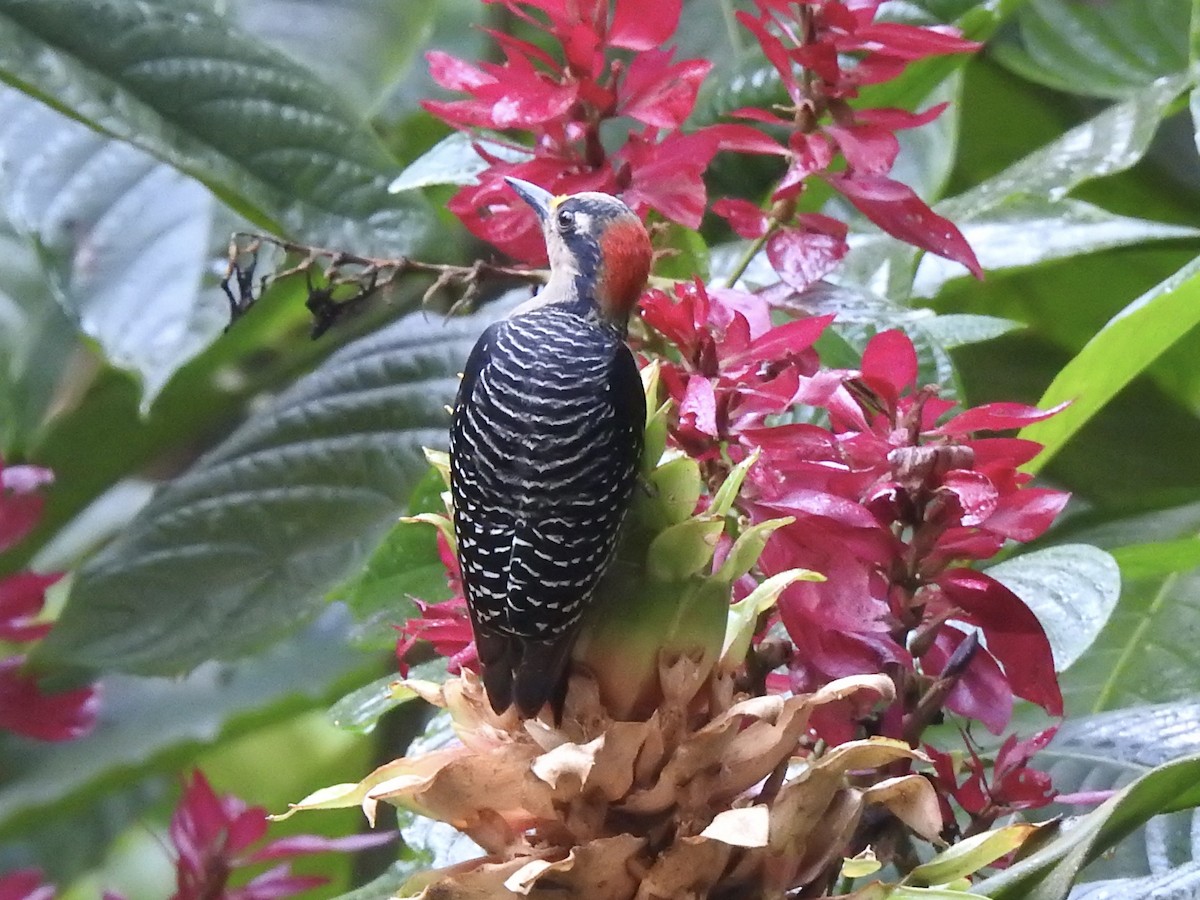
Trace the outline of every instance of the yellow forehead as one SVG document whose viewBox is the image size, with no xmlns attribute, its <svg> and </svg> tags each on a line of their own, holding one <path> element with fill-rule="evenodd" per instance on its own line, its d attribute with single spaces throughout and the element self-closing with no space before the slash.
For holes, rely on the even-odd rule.
<svg viewBox="0 0 1200 900">
<path fill-rule="evenodd" d="M 557 195 L 550 200 L 549 207 L 550 211 L 554 211 L 564 202 L 569 199 L 569 195 Z"/>
</svg>

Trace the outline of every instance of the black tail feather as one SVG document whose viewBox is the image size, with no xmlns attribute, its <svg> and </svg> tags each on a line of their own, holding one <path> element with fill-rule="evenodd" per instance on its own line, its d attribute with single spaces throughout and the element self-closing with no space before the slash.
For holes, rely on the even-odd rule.
<svg viewBox="0 0 1200 900">
<path fill-rule="evenodd" d="M 574 634 L 568 634 L 551 641 L 521 640 L 521 656 L 513 672 L 513 698 L 522 716 L 535 717 L 547 702 L 551 703 L 555 722 L 560 722 L 567 688 L 567 670 Z"/>
<path fill-rule="evenodd" d="M 512 705 L 514 665 L 517 661 L 519 639 L 498 632 L 488 632 L 476 627 L 475 632 L 476 645 L 481 667 L 481 675 L 490 704 L 497 714 L 501 714 Z"/>
</svg>

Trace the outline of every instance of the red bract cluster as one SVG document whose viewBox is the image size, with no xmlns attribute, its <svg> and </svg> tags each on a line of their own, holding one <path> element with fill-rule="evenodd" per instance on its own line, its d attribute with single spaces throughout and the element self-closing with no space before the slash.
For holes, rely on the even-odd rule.
<svg viewBox="0 0 1200 900">
<path fill-rule="evenodd" d="M 681 361 L 664 365 L 662 379 L 677 409 L 672 438 L 690 455 L 709 463 L 718 482 L 726 459 L 737 462 L 757 448 L 761 455 L 743 491 L 742 509 L 755 522 L 789 515 L 795 521 L 773 533 L 759 564 L 766 577 L 800 566 L 823 573 L 825 582 L 798 582 L 782 594 L 777 614 L 797 648 L 787 687 L 802 692 L 851 673 L 904 672 L 898 703 L 876 725 L 878 732 L 912 741 L 943 707 L 980 721 L 997 734 L 1007 726 L 1015 694 L 1061 716 L 1062 704 L 1048 639 L 1035 616 L 1019 598 L 993 578 L 964 564 L 990 558 L 1009 540 L 1028 541 L 1045 532 L 1068 498 L 1063 492 L 1029 487 L 1018 467 L 1036 455 L 1038 444 L 1014 438 L 974 435 L 1020 427 L 1053 414 L 1017 404 L 990 404 L 944 419 L 953 407 L 934 387 L 917 387 L 918 359 L 912 343 L 901 331 L 880 332 L 865 347 L 861 370 L 822 370 L 812 346 L 830 320 L 824 316 L 771 327 L 765 299 L 734 291 L 712 291 L 698 284 L 676 287 L 674 298 L 652 291 L 643 301 L 643 319 L 674 346 Z"/>
<path fill-rule="evenodd" d="M 441 561 L 446 570 L 452 599 L 439 603 L 429 603 L 413 598 L 421 616 L 409 619 L 404 625 L 396 626 L 401 635 L 395 648 L 401 674 L 407 678 L 408 672 L 407 656 L 418 642 L 427 642 L 438 656 L 448 660 L 448 670 L 455 675 L 464 668 L 476 670 L 478 666 L 473 634 L 468 615 L 457 556 L 443 534 L 438 533 L 438 548 Z"/>
<path fill-rule="evenodd" d="M 177 889 L 171 900 L 266 900 L 290 896 L 325 883 L 327 878 L 292 874 L 288 862 L 276 866 L 237 887 L 229 886 L 230 877 L 238 870 L 252 865 L 322 852 L 348 852 L 375 846 L 393 839 L 393 835 L 363 835 L 334 839 L 310 835 L 293 836 L 262 844 L 269 824 L 265 810 L 259 807 L 250 807 L 233 795 L 217 796 L 202 773 L 195 771 L 169 825 L 170 841 L 177 854 L 176 869 Z"/>
<path fill-rule="evenodd" d="M 492 32 L 504 55 L 503 63 L 474 65 L 436 50 L 428 55 L 431 75 L 442 88 L 469 94 L 471 99 L 424 103 L 427 109 L 456 128 L 514 130 L 527 133 L 531 140 L 518 148 L 531 154 L 525 161 L 507 162 L 490 155 L 481 144 L 479 151 L 491 164 L 478 185 L 461 188 L 448 206 L 472 232 L 520 260 L 537 264 L 545 261 L 545 250 L 535 218 L 504 184 L 503 176 L 520 177 L 562 194 L 590 190 L 624 194 L 625 201 L 641 215 L 652 208 L 666 218 L 692 228 L 698 227 L 708 200 L 702 174 L 718 150 L 776 153 L 786 152 L 756 129 L 740 125 L 717 125 L 684 134 L 680 128 L 694 107 L 699 86 L 712 65 L 701 59 L 674 61 L 672 50 L 659 48 L 676 31 L 682 0 L 588 0 L 499 0 L 518 18 L 546 34 L 557 47 L 556 54 L 509 35 Z M 602 124 L 621 118 L 631 130 L 620 148 L 610 153 L 600 138 Z"/>
<path fill-rule="evenodd" d="M 94 685 L 57 693 L 43 693 L 35 678 L 23 672 L 24 654 L 11 653 L 0 661 L 0 729 L 45 741 L 75 740 L 94 729 L 99 706 L 98 690 Z M 52 625 L 39 619 L 45 602 L 45 591 L 62 577 L 61 573 L 47 574 L 21 572 L 0 579 L 0 641 L 13 645 L 27 644 L 43 637 Z M 48 469 L 31 466 L 6 466 L 0 458 L 0 553 L 8 549 L 27 535 L 40 517 L 43 501 L 40 489 L 54 480 Z"/>
<path fill-rule="evenodd" d="M 944 797 L 949 796 L 982 827 L 988 827 L 996 819 L 1019 810 L 1038 808 L 1051 803 L 1056 797 L 1049 774 L 1028 766 L 1030 759 L 1048 745 L 1057 731 L 1056 726 L 1044 730 L 1023 741 L 1018 741 L 1015 735 L 1008 737 L 996 753 L 990 779 L 987 774 L 987 766 L 972 741 L 964 735 L 970 757 L 962 761 L 962 773 L 957 770 L 954 757 L 928 745 L 924 749 L 933 762 L 936 780 L 943 796 L 943 817 L 948 824 L 955 821 L 952 810 L 945 803 Z M 958 777 L 964 773 L 966 777 L 960 783 Z"/>
<path fill-rule="evenodd" d="M 858 96 L 859 88 L 894 78 L 912 61 L 936 55 L 971 52 L 981 45 L 962 39 L 954 29 L 874 21 L 882 0 L 755 0 L 757 15 L 739 10 L 738 19 L 754 36 L 785 87 L 791 103 L 771 109 L 743 108 L 732 114 L 757 123 L 787 126 L 788 169 L 771 198 L 789 204 L 802 194 L 810 176 L 820 176 L 877 226 L 903 241 L 961 263 L 978 276 L 983 275 L 972 250 L 953 223 L 937 215 L 910 188 L 888 177 L 900 149 L 895 131 L 927 124 L 943 111 L 944 103 L 917 114 L 899 109 L 855 109 L 848 101 Z M 831 271 L 847 250 L 845 224 L 819 215 L 781 216 L 772 223 L 753 203 L 729 198 L 714 205 L 714 211 L 727 218 L 737 234 L 751 239 L 768 235 L 767 256 L 784 282 L 799 291 Z"/>
</svg>

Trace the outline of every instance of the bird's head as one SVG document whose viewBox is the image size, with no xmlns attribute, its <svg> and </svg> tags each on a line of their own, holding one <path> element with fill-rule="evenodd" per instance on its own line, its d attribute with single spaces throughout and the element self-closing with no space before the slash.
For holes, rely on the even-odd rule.
<svg viewBox="0 0 1200 900">
<path fill-rule="evenodd" d="M 652 250 L 648 233 L 639 219 L 620 199 L 604 193 L 588 192 L 558 197 L 532 183 L 509 177 L 505 179 L 511 188 L 534 209 L 542 224 L 551 270 L 551 280 L 537 299 L 540 306 L 549 303 L 591 303 L 600 319 L 623 328 L 647 281 L 652 261 Z"/>
</svg>

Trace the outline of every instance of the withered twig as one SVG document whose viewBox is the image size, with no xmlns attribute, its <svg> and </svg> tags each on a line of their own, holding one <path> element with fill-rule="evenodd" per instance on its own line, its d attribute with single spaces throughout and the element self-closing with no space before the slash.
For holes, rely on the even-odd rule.
<svg viewBox="0 0 1200 900">
<path fill-rule="evenodd" d="M 273 282 L 297 275 L 304 275 L 307 283 L 306 306 L 313 316 L 312 337 L 318 337 L 343 318 L 361 308 L 364 303 L 408 274 L 423 274 L 436 276 L 423 295 L 422 302 L 427 303 L 440 291 L 452 286 L 464 287 L 463 296 L 451 306 L 451 313 L 470 305 L 479 297 L 484 283 L 490 280 L 515 280 L 536 284 L 545 282 L 549 274 L 544 270 L 499 265 L 478 261 L 468 266 L 433 263 L 407 257 L 379 258 L 363 256 L 339 250 L 303 244 L 262 234 L 238 232 L 231 237 L 227 270 L 220 284 L 230 303 L 231 325 L 247 312 Z M 255 280 L 255 272 L 263 245 L 276 247 L 287 255 L 300 258 L 295 264 Z"/>
</svg>

